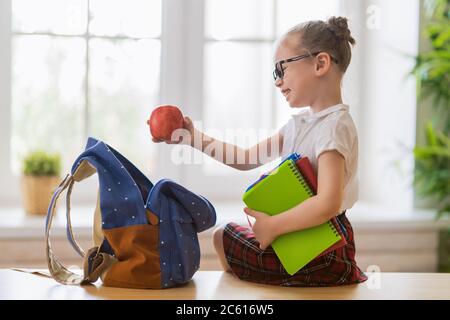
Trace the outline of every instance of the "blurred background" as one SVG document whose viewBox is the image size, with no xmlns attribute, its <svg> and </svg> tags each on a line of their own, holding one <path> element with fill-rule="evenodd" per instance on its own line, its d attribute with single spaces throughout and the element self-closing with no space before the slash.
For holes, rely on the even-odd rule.
<svg viewBox="0 0 450 320">
<path fill-rule="evenodd" d="M 70 171 L 72 163 L 83 150 L 89 135 L 103 140 L 131 160 L 154 182 L 168 177 L 215 203 L 219 221 L 244 220 L 241 197 L 245 188 L 270 166 L 248 172 L 239 172 L 191 150 L 193 156 L 203 160 L 184 164 L 171 161 L 180 147 L 152 143 L 146 122 L 155 106 L 173 103 L 215 137 L 247 147 L 277 130 L 290 118 L 291 110 L 272 83 L 274 41 L 289 28 L 303 21 L 326 18 L 333 15 L 346 15 L 353 36 L 356 40 L 352 60 L 343 83 L 344 103 L 348 103 L 359 133 L 359 164 L 360 200 L 348 214 L 355 227 L 358 254 L 363 270 L 402 271 L 448 271 L 448 221 L 450 184 L 449 99 L 449 1 L 445 0 L 314 0 L 0 0 L 0 250 L 9 250 L 11 255 L 0 262 L 0 266 L 44 266 L 42 246 L 43 218 L 26 214 L 24 195 L 25 158 L 33 151 L 40 150 L 60 156 L 55 175 L 61 177 Z M 74 223 L 81 240 L 88 246 L 93 209 L 95 205 L 98 181 L 95 177 L 76 186 L 73 195 Z M 207 232 L 201 237 L 206 270 L 218 268 Z M 75 259 L 64 245 L 62 208 L 54 237 L 61 254 L 71 261 Z"/>
</svg>

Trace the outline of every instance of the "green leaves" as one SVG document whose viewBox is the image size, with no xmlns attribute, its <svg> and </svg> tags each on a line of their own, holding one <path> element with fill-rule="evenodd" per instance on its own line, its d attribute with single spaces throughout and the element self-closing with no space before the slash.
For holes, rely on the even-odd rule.
<svg viewBox="0 0 450 320">
<path fill-rule="evenodd" d="M 426 137 L 427 141 L 426 145 L 414 148 L 414 155 L 416 160 L 415 177 L 415 185 L 417 190 L 420 195 L 430 197 L 436 201 L 436 206 L 438 209 L 438 218 L 444 214 L 450 214 L 450 138 L 441 132 L 435 130 L 430 121 L 426 127 Z"/>
<path fill-rule="evenodd" d="M 424 100 L 428 98 L 432 100 L 433 112 L 433 117 L 441 122 L 443 131 L 436 130 L 432 122 L 428 122 L 425 129 L 426 137 L 426 144 L 422 146 L 416 146 L 413 151 L 415 158 L 415 177 L 414 184 L 419 195 L 435 200 L 435 206 L 438 210 L 438 218 L 445 214 L 450 214 L 450 93 L 450 0 L 425 0 L 429 21 L 424 34 L 430 40 L 431 50 L 420 54 L 416 57 L 416 64 L 412 71 L 416 79 L 418 98 Z"/>
<path fill-rule="evenodd" d="M 24 158 L 23 163 L 23 173 L 26 175 L 42 176 L 46 176 L 59 175 L 61 170 L 61 159 L 59 154 L 50 154 L 43 151 L 36 151 L 29 154 Z"/>
<path fill-rule="evenodd" d="M 450 67 L 450 0 L 428 0 L 426 3 L 430 17 L 430 21 L 423 34 L 430 40 L 431 48 L 430 52 L 423 52 L 416 57 L 416 62 L 412 72 L 416 78 L 417 86 L 417 95 L 421 99 L 431 98 L 434 110 L 438 112 L 444 123 L 444 127 L 446 132 L 450 131 Z"/>
<path fill-rule="evenodd" d="M 424 99 L 431 97 L 433 104 L 435 110 L 445 109 L 443 111 L 448 111 L 450 104 L 450 47 L 444 51 L 439 50 L 423 53 L 416 58 L 416 64 L 413 70 L 417 83 L 417 91 L 419 98 Z"/>
</svg>

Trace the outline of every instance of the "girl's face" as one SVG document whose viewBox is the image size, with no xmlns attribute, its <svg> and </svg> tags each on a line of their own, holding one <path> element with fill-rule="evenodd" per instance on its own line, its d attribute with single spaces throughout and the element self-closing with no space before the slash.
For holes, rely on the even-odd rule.
<svg viewBox="0 0 450 320">
<path fill-rule="evenodd" d="M 280 90 L 282 94 L 291 107 L 303 107 L 311 105 L 311 98 L 317 79 L 314 74 L 315 63 L 314 62 L 314 56 L 310 56 L 299 60 L 283 63 L 282 67 L 284 74 L 282 79 L 278 78 L 276 79 L 275 84 Z M 292 44 L 287 37 L 285 38 L 278 47 L 275 53 L 274 63 L 279 61 L 288 59 L 308 53 L 306 50 L 293 49 L 299 47 Z"/>
</svg>

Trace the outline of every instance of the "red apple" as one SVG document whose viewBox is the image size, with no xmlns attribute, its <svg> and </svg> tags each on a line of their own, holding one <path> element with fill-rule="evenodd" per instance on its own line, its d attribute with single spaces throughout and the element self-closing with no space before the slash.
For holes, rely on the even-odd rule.
<svg viewBox="0 0 450 320">
<path fill-rule="evenodd" d="M 156 108 L 151 114 L 150 118 L 147 122 L 150 127 L 151 134 L 155 139 L 160 140 L 171 140 L 171 136 L 173 131 L 179 128 L 183 128 L 184 118 L 182 113 L 178 107 L 170 105 L 164 105 Z"/>
</svg>

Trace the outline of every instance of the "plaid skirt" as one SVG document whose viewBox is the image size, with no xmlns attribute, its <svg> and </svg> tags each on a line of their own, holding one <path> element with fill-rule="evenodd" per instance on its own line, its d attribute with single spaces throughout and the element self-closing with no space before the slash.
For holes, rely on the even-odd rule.
<svg viewBox="0 0 450 320">
<path fill-rule="evenodd" d="M 242 280 L 260 283 L 283 286 L 320 287 L 345 285 L 359 283 L 366 281 L 367 277 L 360 269 L 357 265 L 355 259 L 355 247 L 352 227 L 344 212 L 336 217 L 342 228 L 348 244 L 329 253 L 318 257 L 317 257 L 296 273 L 292 275 L 288 274 L 282 265 L 276 254 L 270 246 L 264 250 L 260 250 L 259 243 L 255 238 L 251 228 L 231 222 L 226 225 L 223 235 L 223 242 L 226 259 L 234 274 Z"/>
</svg>

